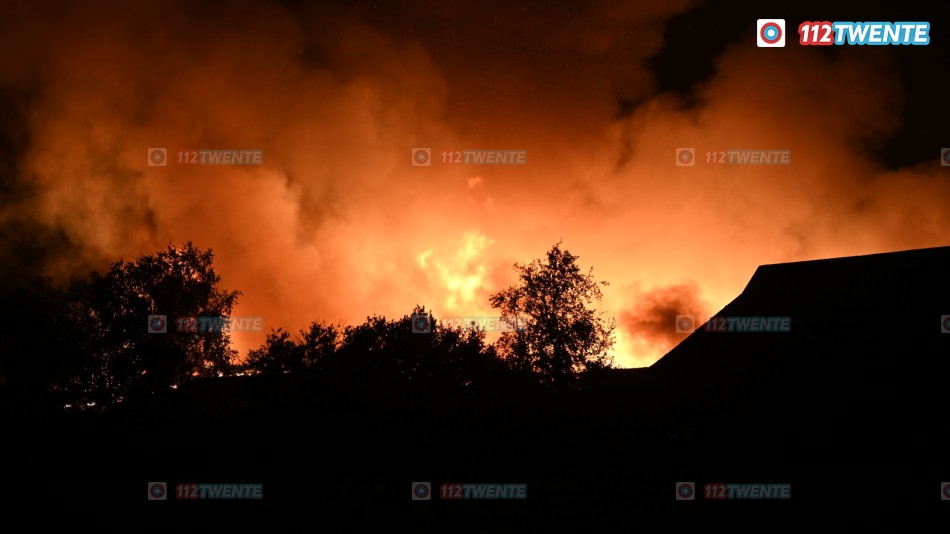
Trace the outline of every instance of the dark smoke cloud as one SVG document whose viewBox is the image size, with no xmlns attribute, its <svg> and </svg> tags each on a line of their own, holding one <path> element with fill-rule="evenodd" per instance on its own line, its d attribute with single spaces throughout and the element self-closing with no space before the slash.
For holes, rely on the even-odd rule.
<svg viewBox="0 0 950 534">
<path fill-rule="evenodd" d="M 618 323 L 623 335 L 638 340 L 639 348 L 642 352 L 667 351 L 684 338 L 686 334 L 676 332 L 676 316 L 687 315 L 695 316 L 697 326 L 708 318 L 711 306 L 701 297 L 701 288 L 696 282 L 690 281 L 684 283 L 647 289 L 633 288 L 630 296 L 633 303 L 630 308 L 621 312 Z"/>
</svg>

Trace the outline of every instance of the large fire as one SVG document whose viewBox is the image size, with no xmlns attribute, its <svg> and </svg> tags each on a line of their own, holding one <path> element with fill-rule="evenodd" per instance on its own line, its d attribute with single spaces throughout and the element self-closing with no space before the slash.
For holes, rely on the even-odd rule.
<svg viewBox="0 0 950 534">
<path fill-rule="evenodd" d="M 4 7 L 0 35 L 0 81 L 22 99 L 27 138 L 18 179 L 25 193 L 4 204 L 4 217 L 22 217 L 59 232 L 72 246 L 43 265 L 48 274 L 63 277 L 189 240 L 214 251 L 224 287 L 243 291 L 236 315 L 264 317 L 264 327 L 295 330 L 314 320 L 355 324 L 373 314 L 400 317 L 420 303 L 441 316 L 490 316 L 489 295 L 515 282 L 512 265 L 537 259 L 558 240 L 601 280 L 609 282 L 599 309 L 618 320 L 616 364 L 647 366 L 684 337 L 673 329 L 676 314 L 710 315 L 736 296 L 759 264 L 948 244 L 950 181 L 933 162 L 888 171 L 860 148 L 898 129 L 894 104 L 902 99 L 900 85 L 881 74 L 897 70 L 884 55 L 864 48 L 852 54 L 825 55 L 800 47 L 774 51 L 737 43 L 717 58 L 712 76 L 693 91 L 691 103 L 657 90 L 646 61 L 663 46 L 663 21 L 686 8 L 683 2 L 608 9 L 598 4 L 574 14 L 587 23 L 569 22 L 556 11 L 525 9 L 492 19 L 492 10 L 475 3 L 458 10 L 420 3 L 412 18 L 391 18 L 382 12 L 237 4 L 225 10 L 189 3 L 173 6 L 59 5 L 55 11 L 25 3 Z M 177 151 L 204 149 L 262 150 L 262 165 L 179 165 Z M 710 164 L 706 152 L 732 150 L 791 150 L 788 166 Z M 446 163 L 441 152 L 486 149 L 526 152 L 525 165 Z M 167 166 L 149 166 L 145 155 L 152 146 L 168 149 Z M 264 333 L 234 336 L 241 354 L 263 342 Z M 676 148 L 694 148 L 695 165 L 677 165 Z M 413 165 L 411 150 L 431 148 L 431 165 Z M 620 101 L 637 104 L 619 114 Z"/>
</svg>

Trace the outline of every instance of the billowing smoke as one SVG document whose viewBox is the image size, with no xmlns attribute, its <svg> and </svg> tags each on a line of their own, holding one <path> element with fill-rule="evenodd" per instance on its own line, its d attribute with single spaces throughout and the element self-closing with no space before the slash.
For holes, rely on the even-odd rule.
<svg viewBox="0 0 950 534">
<path fill-rule="evenodd" d="M 690 317 L 694 328 L 703 323 L 710 315 L 709 304 L 702 299 L 700 287 L 694 281 L 644 290 L 635 286 L 629 292 L 632 305 L 620 313 L 618 324 L 622 338 L 631 340 L 630 352 L 637 354 L 664 352 L 674 346 L 686 336 L 687 327 L 677 331 L 677 319 L 683 316 Z"/>
<path fill-rule="evenodd" d="M 664 20 L 689 8 L 686 2 L 568 7 L 500 2 L 459 4 L 439 2 L 365 6 L 195 2 L 48 4 L 30 2 L 0 7 L 0 79 L 5 153 L 1 221 L 17 237 L 0 240 L 4 257 L 32 258 L 31 268 L 59 278 L 189 240 L 214 251 L 224 287 L 243 290 L 236 314 L 264 317 L 266 327 L 300 328 L 312 320 L 355 323 L 374 313 L 396 317 L 423 303 L 440 316 L 489 314 L 488 295 L 515 281 L 510 265 L 538 259 L 558 239 L 602 280 L 610 281 L 602 307 L 620 322 L 619 365 L 649 365 L 677 340 L 661 324 L 676 306 L 714 311 L 736 296 L 758 264 L 947 244 L 950 181 L 933 162 L 889 172 L 869 156 L 871 147 L 896 130 L 902 93 L 887 51 L 862 47 L 824 55 L 788 47 L 781 63 L 749 38 L 725 51 L 690 105 L 657 91 L 646 61 L 662 47 Z M 730 149 L 789 149 L 793 155 L 788 166 L 737 166 L 706 163 L 706 153 Z M 201 149 L 253 149 L 265 153 L 261 166 L 183 165 L 176 153 Z M 464 149 L 526 149 L 527 165 L 465 166 L 444 163 L 442 153 Z M 148 167 L 145 155 L 151 146 L 168 149 L 168 166 Z M 413 147 L 432 148 L 432 166 L 411 165 Z M 675 166 L 677 147 L 695 148 L 696 166 Z M 244 333 L 235 340 L 242 353 L 264 338 Z M 620 101 L 639 103 L 620 119 Z"/>
</svg>

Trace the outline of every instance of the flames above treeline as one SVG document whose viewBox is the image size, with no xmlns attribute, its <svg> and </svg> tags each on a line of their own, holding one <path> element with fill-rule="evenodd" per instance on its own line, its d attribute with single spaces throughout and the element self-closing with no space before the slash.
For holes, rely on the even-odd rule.
<svg viewBox="0 0 950 534">
<path fill-rule="evenodd" d="M 269 327 L 296 330 L 315 320 L 356 324 L 369 315 L 402 316 L 420 303 L 441 316 L 491 316 L 488 296 L 515 282 L 512 264 L 531 262 L 558 241 L 608 285 L 600 309 L 618 320 L 617 364 L 647 366 L 685 336 L 675 332 L 675 315 L 710 316 L 740 292 L 758 264 L 945 245 L 950 181 L 936 161 L 886 171 L 860 147 L 897 132 L 901 86 L 886 53 L 864 48 L 835 56 L 804 49 L 760 50 L 740 39 L 717 58 L 710 78 L 695 88 L 690 105 L 657 89 L 646 61 L 663 46 L 663 21 L 684 10 L 687 2 L 608 7 L 599 3 L 570 11 L 504 3 L 448 7 L 436 2 L 374 8 L 306 7 L 237 3 L 220 10 L 209 5 L 64 6 L 14 5 L 2 7 L 0 78 L 5 88 L 7 147 L 18 162 L 2 205 L 4 225 L 27 230 L 26 237 L 4 241 L 9 258 L 27 241 L 46 249 L 41 272 L 61 278 L 189 240 L 213 251 L 225 287 L 243 291 L 235 314 L 262 317 Z M 182 164 L 176 153 L 197 150 L 262 151 L 260 165 Z M 789 151 L 788 165 L 719 165 L 705 155 L 732 150 Z M 469 150 L 524 151 L 525 164 L 478 165 L 443 161 L 441 153 Z M 263 334 L 243 333 L 234 338 L 241 353 L 263 342 Z M 166 148 L 166 166 L 149 165 L 149 148 Z M 430 165 L 417 165 L 414 148 L 430 148 Z M 676 149 L 693 148 L 694 165 L 682 165 Z M 616 112 L 620 100 L 638 104 L 622 116 Z"/>
</svg>

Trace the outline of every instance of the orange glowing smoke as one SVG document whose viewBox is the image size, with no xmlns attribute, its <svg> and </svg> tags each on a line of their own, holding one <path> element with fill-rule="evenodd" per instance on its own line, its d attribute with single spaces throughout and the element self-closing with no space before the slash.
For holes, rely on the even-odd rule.
<svg viewBox="0 0 950 534">
<path fill-rule="evenodd" d="M 76 247 L 47 264 L 48 273 L 60 276 L 188 240 L 214 250 L 225 287 L 244 291 L 235 314 L 264 317 L 266 327 L 300 328 L 313 319 L 356 324 L 372 313 L 399 317 L 422 303 L 441 316 L 491 315 L 487 296 L 514 281 L 511 265 L 538 258 L 559 239 L 600 280 L 610 281 L 601 308 L 618 318 L 618 365 L 648 366 L 684 336 L 674 333 L 673 312 L 712 314 L 738 294 L 758 264 L 948 244 L 950 182 L 931 164 L 886 173 L 855 146 L 894 131 L 901 88 L 879 75 L 893 68 L 882 53 L 863 49 L 833 57 L 787 48 L 781 66 L 744 40 L 719 57 L 715 75 L 696 91 L 698 105 L 688 108 L 672 96 L 657 93 L 644 61 L 662 47 L 663 20 L 685 9 L 686 1 L 620 8 L 597 4 L 573 14 L 590 22 L 579 24 L 548 8 L 493 17 L 508 4 L 447 9 L 440 3 L 420 4 L 409 18 L 356 10 L 239 3 L 216 6 L 162 3 L 148 5 L 6 5 L 0 18 L 0 78 L 5 85 L 32 95 L 24 112 L 30 137 L 19 180 L 31 186 L 29 197 L 4 204 L 4 216 L 24 217 L 63 232 Z M 265 163 L 258 167 L 181 166 L 174 162 L 176 150 L 203 149 L 262 149 Z M 791 166 L 707 166 L 703 152 L 732 148 L 791 149 Z M 468 166 L 441 164 L 439 152 L 462 149 L 516 149 L 528 152 L 527 166 Z M 695 147 L 698 161 L 695 167 L 675 167 L 676 147 Z M 168 167 L 146 166 L 147 147 L 168 147 Z M 431 147 L 432 166 L 411 166 L 411 147 Z M 263 342 L 263 334 L 241 334 L 234 339 L 241 353 Z M 641 103 L 631 115 L 617 119 L 617 98 Z"/>
</svg>

